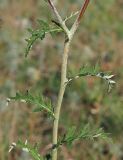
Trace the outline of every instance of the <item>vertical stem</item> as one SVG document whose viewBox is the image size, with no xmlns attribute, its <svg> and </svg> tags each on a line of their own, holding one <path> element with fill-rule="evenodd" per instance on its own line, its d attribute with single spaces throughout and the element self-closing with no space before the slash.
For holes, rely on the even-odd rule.
<svg viewBox="0 0 123 160">
<path fill-rule="evenodd" d="M 68 29 L 65 23 L 62 19 L 57 10 L 52 0 L 48 0 L 48 2 L 53 11 L 62 27 L 63 28 L 65 33 L 66 33 L 67 39 L 65 42 L 63 56 L 62 61 L 61 78 L 60 91 L 59 89 L 58 99 L 54 114 L 55 114 L 55 118 L 53 126 L 53 144 L 54 146 L 57 145 L 58 137 L 58 132 L 59 120 L 61 107 L 64 94 L 66 86 L 67 79 L 66 75 L 67 77 L 67 65 L 68 55 L 70 47 L 70 43 L 79 25 L 81 19 L 90 1 L 91 0 L 85 0 L 84 2 L 84 6 L 83 4 L 80 10 L 80 12 L 71 29 L 71 30 Z M 52 154 L 52 160 L 57 160 L 57 148 L 54 148 Z"/>
<path fill-rule="evenodd" d="M 69 40 L 65 42 L 64 51 L 62 61 L 61 77 L 60 91 L 59 89 L 59 91 L 57 105 L 55 111 L 55 118 L 53 128 L 53 145 L 57 144 L 58 134 L 58 129 L 59 119 L 61 107 L 64 94 L 66 86 L 66 83 L 65 83 L 67 80 L 66 76 L 67 74 L 67 65 L 68 55 L 70 46 L 70 42 Z M 53 148 L 52 159 L 53 160 L 57 160 L 57 148 L 55 148 L 54 150 Z"/>
</svg>

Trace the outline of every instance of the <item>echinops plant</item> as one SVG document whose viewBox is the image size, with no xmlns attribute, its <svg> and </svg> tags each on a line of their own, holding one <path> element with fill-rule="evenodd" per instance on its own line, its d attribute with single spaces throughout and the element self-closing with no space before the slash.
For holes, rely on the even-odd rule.
<svg viewBox="0 0 123 160">
<path fill-rule="evenodd" d="M 32 157 L 36 160 L 40 160 L 47 159 L 57 160 L 58 158 L 58 148 L 64 144 L 71 145 L 74 141 L 78 140 L 89 139 L 91 140 L 99 137 L 103 138 L 107 138 L 107 134 L 104 132 L 102 128 L 97 128 L 92 129 L 89 124 L 83 125 L 79 128 L 79 130 L 75 127 L 70 127 L 66 133 L 63 137 L 59 137 L 58 134 L 59 123 L 61 107 L 62 105 L 64 93 L 67 86 L 70 82 L 82 77 L 87 76 L 93 76 L 98 77 L 106 81 L 108 85 L 108 91 L 110 91 L 115 82 L 115 81 L 111 79 L 115 76 L 101 71 L 97 63 L 94 67 L 90 66 L 84 66 L 79 70 L 77 74 L 70 77 L 68 77 L 67 72 L 67 66 L 71 44 L 71 43 L 78 28 L 85 12 L 90 2 L 90 0 L 84 0 L 84 2 L 81 7 L 80 10 L 63 19 L 62 18 L 57 9 L 53 0 L 45 0 L 46 2 L 49 6 L 56 17 L 57 20 L 52 20 L 52 21 L 51 25 L 43 20 L 38 20 L 39 25 L 38 29 L 28 29 L 29 33 L 30 33 L 30 37 L 26 39 L 27 43 L 26 51 L 25 56 L 27 57 L 33 45 L 38 39 L 43 40 L 47 35 L 48 34 L 54 35 L 62 32 L 65 36 L 64 42 L 64 46 L 62 58 L 61 75 L 60 87 L 56 104 L 56 106 L 53 106 L 50 100 L 42 95 L 34 95 L 29 92 L 29 91 L 24 94 L 22 93 L 16 93 L 16 96 L 10 98 L 9 100 L 14 100 L 32 104 L 38 106 L 32 111 L 37 112 L 43 111 L 47 113 L 49 117 L 51 117 L 53 124 L 52 129 L 53 127 L 52 138 L 52 145 L 50 149 L 50 152 L 43 156 L 38 153 L 38 148 L 30 145 L 26 139 L 25 143 L 20 140 L 16 143 L 13 142 L 11 146 L 9 151 L 10 151 L 15 147 L 19 147 L 23 149 L 24 151 L 29 152 Z M 66 22 L 74 16 L 76 18 L 74 22 L 70 29 L 67 27 Z"/>
</svg>

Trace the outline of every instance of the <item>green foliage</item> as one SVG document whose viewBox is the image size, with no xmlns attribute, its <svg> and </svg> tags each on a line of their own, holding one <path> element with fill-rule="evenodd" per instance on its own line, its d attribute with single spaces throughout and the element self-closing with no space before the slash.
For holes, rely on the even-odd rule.
<svg viewBox="0 0 123 160">
<path fill-rule="evenodd" d="M 115 76 L 114 75 L 110 75 L 109 73 L 102 72 L 100 69 L 99 65 L 97 64 L 94 66 L 83 66 L 80 70 L 78 74 L 72 78 L 69 78 L 68 82 L 73 81 L 71 80 L 77 79 L 84 76 L 93 76 L 98 77 L 104 80 L 108 83 L 108 92 L 110 92 L 113 86 L 116 82 L 113 80 L 111 79 Z"/>
<path fill-rule="evenodd" d="M 80 78 L 82 76 L 93 76 L 97 75 L 100 71 L 100 68 L 98 64 L 94 65 L 96 66 L 84 66 L 80 68 L 79 74 Z"/>
<path fill-rule="evenodd" d="M 38 107 L 33 110 L 35 112 L 43 111 L 42 110 L 47 112 L 48 114 L 54 118 L 53 107 L 50 100 L 46 98 L 45 99 L 42 95 L 42 97 L 39 95 L 34 96 L 28 92 L 26 94 L 18 93 L 17 92 L 15 97 L 10 97 L 11 100 L 14 100 L 28 103 L 33 104 L 37 106 Z"/>
<path fill-rule="evenodd" d="M 42 40 L 45 38 L 46 34 L 50 33 L 51 35 L 55 33 L 61 32 L 63 31 L 60 27 L 56 26 L 58 27 L 54 26 L 56 27 L 51 27 L 48 23 L 42 20 L 38 20 L 39 28 L 34 30 L 29 28 L 28 30 L 31 35 L 30 38 L 26 39 L 27 43 L 26 51 L 24 52 L 26 52 L 25 55 L 26 56 L 28 55 L 30 50 L 31 50 L 32 46 L 35 42 L 35 41 L 39 39 Z"/>
<path fill-rule="evenodd" d="M 17 145 L 17 147 L 21 148 L 23 151 L 28 152 L 29 152 L 29 153 L 33 158 L 35 160 L 43 160 L 43 157 L 38 153 L 38 149 L 37 146 L 32 146 L 29 144 L 28 144 L 27 140 L 25 143 L 20 140 L 19 140 L 16 145 Z"/>
<path fill-rule="evenodd" d="M 110 134 L 105 133 L 103 129 L 101 128 L 91 128 L 93 127 L 88 124 L 84 126 L 83 125 L 79 128 L 81 129 L 78 129 L 75 127 L 70 128 L 67 133 L 63 136 L 64 137 L 60 139 L 56 147 L 58 147 L 63 144 L 66 143 L 64 144 L 71 145 L 74 141 L 79 140 L 94 140 L 98 138 L 100 138 L 104 139 L 109 140 L 109 139 L 108 135 Z"/>
</svg>

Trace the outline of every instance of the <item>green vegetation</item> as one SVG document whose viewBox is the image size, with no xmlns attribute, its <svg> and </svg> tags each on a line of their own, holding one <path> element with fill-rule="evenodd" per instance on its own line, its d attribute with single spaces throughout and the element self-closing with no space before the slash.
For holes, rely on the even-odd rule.
<svg viewBox="0 0 123 160">
<path fill-rule="evenodd" d="M 43 1 L 29 2 L 14 0 L 11 4 L 7 1 L 0 1 L 1 14 L 0 27 L 0 66 L 1 70 L 0 87 L 1 96 L 0 109 L 0 160 L 6 160 L 21 159 L 26 160 L 30 158 L 30 154 L 34 158 L 50 159 L 52 150 L 58 147 L 59 159 L 85 159 L 89 160 L 94 159 L 106 160 L 113 159 L 117 160 L 122 159 L 122 132 L 123 128 L 122 121 L 123 121 L 122 98 L 122 46 L 123 40 L 122 27 L 122 2 L 114 0 L 106 1 L 92 1 L 84 17 L 77 33 L 72 43 L 69 58 L 69 62 L 68 67 L 71 73 L 69 74 L 67 83 L 71 81 L 67 86 L 62 107 L 59 129 L 58 143 L 55 145 L 49 144 L 52 140 L 52 122 L 54 119 L 54 110 L 56 103 L 60 82 L 60 76 L 61 56 L 63 45 L 63 37 L 64 39 L 63 28 L 58 23 L 56 19 L 52 17 L 48 6 Z M 81 1 L 63 1 L 57 4 L 58 9 L 66 23 L 70 27 L 77 15 Z M 109 94 L 107 91 L 107 82 L 109 91 L 112 87 L 107 80 L 106 75 L 112 83 L 118 82 Z M 8 154 L 9 147 L 12 142 L 16 142 L 16 147 Z M 110 133 L 109 137 L 113 138 L 113 143 L 104 139 Z M 6 97 L 10 97 L 18 102 L 11 101 L 6 103 Z M 28 36 L 26 52 L 24 50 L 26 42 L 24 41 Z M 30 52 L 29 56 L 25 60 L 24 55 Z M 101 69 L 100 70 L 96 64 L 99 60 Z M 115 82 L 113 79 L 113 75 L 116 75 Z M 37 19 L 44 19 L 39 21 L 37 26 Z M 27 28 L 34 28 L 27 30 L 30 32 L 25 32 Z M 66 147 L 72 143 L 72 147 Z M 99 134 L 100 138 L 94 137 Z M 33 48 L 30 48 L 35 41 Z M 35 114 L 30 111 L 37 111 Z M 14 8 L 18 8 L 15 13 Z M 18 142 L 18 138 L 23 140 Z M 34 144 L 38 142 L 38 147 Z M 68 9 L 69 13 L 65 13 Z M 80 80 L 77 76 L 81 76 Z M 106 86 L 104 81 L 102 80 L 106 80 Z M 64 2 L 67 4 L 64 7 Z M 28 139 L 27 143 L 24 142 Z M 51 17 L 53 20 L 51 23 Z M 50 114 L 51 118 L 48 118 Z"/>
</svg>

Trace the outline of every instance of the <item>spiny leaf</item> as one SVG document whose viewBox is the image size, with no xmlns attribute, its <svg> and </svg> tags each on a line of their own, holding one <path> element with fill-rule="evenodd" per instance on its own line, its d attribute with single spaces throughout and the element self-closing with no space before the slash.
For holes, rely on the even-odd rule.
<svg viewBox="0 0 123 160">
<path fill-rule="evenodd" d="M 26 58 L 28 54 L 36 40 L 41 39 L 39 40 L 43 40 L 44 39 L 46 34 L 50 33 L 52 35 L 54 33 L 62 32 L 64 30 L 59 27 L 58 26 L 54 28 L 55 27 L 50 27 L 50 25 L 46 22 L 42 20 L 38 19 L 39 28 L 34 30 L 29 28 L 28 31 L 31 35 L 27 40 L 26 38 L 27 44 L 26 49 L 25 53 L 26 52 L 25 54 Z"/>
<path fill-rule="evenodd" d="M 51 101 L 46 98 L 45 98 L 42 96 L 38 95 L 34 96 L 28 92 L 26 94 L 18 93 L 17 92 L 15 97 L 10 97 L 11 100 L 14 100 L 24 102 L 33 104 L 37 106 L 38 107 L 33 110 L 35 112 L 43 111 L 42 110 L 47 112 L 50 116 L 54 117 L 53 108 L 52 103 L 51 105 Z"/>
<path fill-rule="evenodd" d="M 93 76 L 94 76 L 100 72 L 100 69 L 97 63 L 95 66 L 84 66 L 80 69 L 79 74 L 79 76 L 90 76 L 88 75 Z"/>
<path fill-rule="evenodd" d="M 73 78 L 69 78 L 67 83 L 75 79 L 77 79 L 84 76 L 93 76 L 98 77 L 104 80 L 108 83 L 108 92 L 110 92 L 113 86 L 116 82 L 113 80 L 111 79 L 115 76 L 114 75 L 110 75 L 109 73 L 102 72 L 100 69 L 99 65 L 97 64 L 94 66 L 84 66 L 82 67 L 77 75 L 72 77 Z"/>
<path fill-rule="evenodd" d="M 37 39 L 39 39 L 43 40 L 45 37 L 45 31 L 43 30 L 34 30 L 28 29 L 28 30 L 31 35 L 32 36 L 28 39 L 26 39 L 27 43 L 26 51 L 24 52 L 26 52 L 25 56 L 27 56 L 32 47 L 32 46 Z"/>
<path fill-rule="evenodd" d="M 39 19 L 37 20 L 39 24 L 42 29 L 48 31 L 46 30 L 50 30 L 50 27 L 48 23 L 43 20 Z"/>
<path fill-rule="evenodd" d="M 82 125 L 79 129 L 75 127 L 69 128 L 67 132 L 62 139 L 61 137 L 60 140 L 59 140 L 57 145 L 55 146 L 58 147 L 63 144 L 66 143 L 64 144 L 71 145 L 74 141 L 78 140 L 82 140 L 86 139 L 89 140 L 93 140 L 97 138 L 103 138 L 101 139 L 111 140 L 108 136 L 110 135 L 106 133 L 105 133 L 103 129 L 101 128 L 92 128 L 92 126 L 91 126 L 88 124 L 84 126 Z"/>
<path fill-rule="evenodd" d="M 17 147 L 21 148 L 23 151 L 29 152 L 32 157 L 35 159 L 33 160 L 43 160 L 43 156 L 42 158 L 41 156 L 38 152 L 38 151 L 37 147 L 34 147 L 30 145 L 27 141 L 25 143 L 20 140 L 17 142 Z"/>
</svg>

